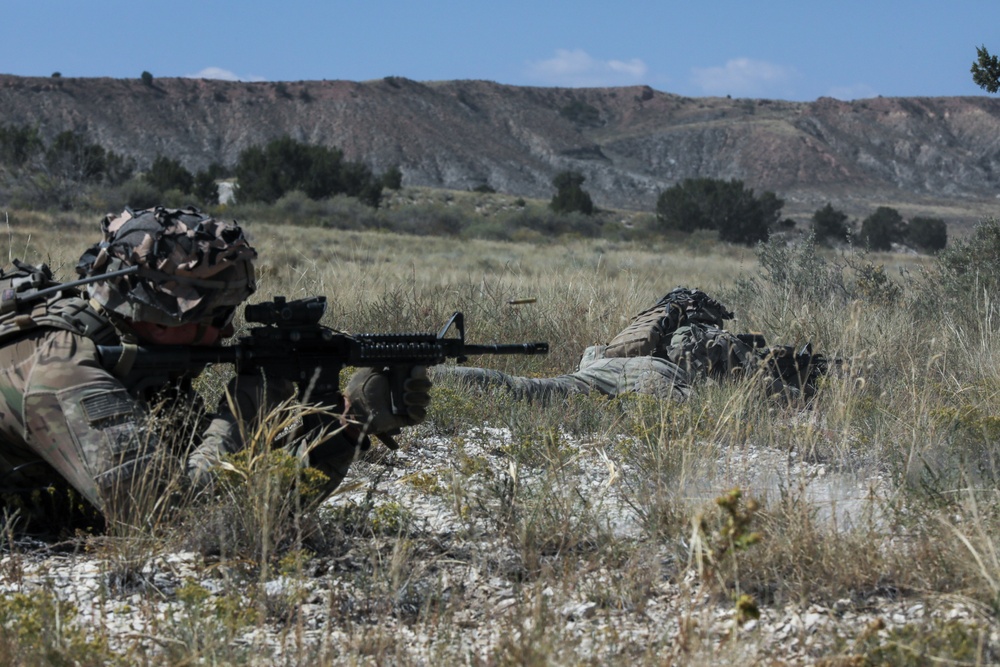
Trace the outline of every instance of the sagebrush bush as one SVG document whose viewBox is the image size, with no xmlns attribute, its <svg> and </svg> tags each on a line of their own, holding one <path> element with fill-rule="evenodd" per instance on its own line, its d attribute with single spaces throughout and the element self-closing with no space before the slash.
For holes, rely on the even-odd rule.
<svg viewBox="0 0 1000 667">
<path fill-rule="evenodd" d="M 929 314 L 933 313 L 942 320 L 954 320 L 966 327 L 973 326 L 985 316 L 991 321 L 994 315 L 994 295 L 1000 291 L 1000 221 L 992 217 L 977 225 L 972 235 L 955 241 L 938 255 L 935 262 L 923 275 L 924 279 L 916 293 L 917 306 Z"/>
<path fill-rule="evenodd" d="M 78 611 L 75 605 L 59 599 L 50 592 L 33 595 L 19 593 L 4 596 L 0 603 L 0 660 L 7 665 L 79 665 L 88 667 L 102 665 L 124 665 L 128 662 L 109 648 L 106 635 L 100 634 L 94 635 L 78 617 Z"/>
</svg>

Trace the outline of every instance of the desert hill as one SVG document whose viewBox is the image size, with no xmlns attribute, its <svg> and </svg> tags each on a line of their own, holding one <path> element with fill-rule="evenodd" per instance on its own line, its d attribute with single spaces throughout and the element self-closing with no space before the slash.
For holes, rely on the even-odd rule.
<svg viewBox="0 0 1000 667">
<path fill-rule="evenodd" d="M 808 103 L 759 99 L 687 98 L 643 87 L 571 89 L 508 86 L 486 81 L 419 82 L 397 77 L 368 81 L 235 82 L 159 77 L 148 86 L 138 79 L 82 78 L 35 78 L 0 75 L 0 124 L 37 124 L 46 140 L 66 129 L 85 131 L 91 139 L 146 166 L 159 154 L 178 159 L 193 171 L 214 162 L 233 164 L 241 150 L 285 134 L 299 140 L 341 148 L 348 159 L 363 161 L 379 172 L 399 164 L 405 184 L 468 190 L 485 184 L 499 191 L 529 197 L 550 197 L 552 176 L 570 168 L 586 175 L 585 187 L 599 206 L 652 211 L 659 191 L 687 177 L 738 178 L 757 191 L 772 190 L 786 200 L 786 214 L 803 218 L 828 201 L 853 216 L 864 217 L 877 205 L 894 205 L 906 216 L 933 215 L 962 226 L 991 213 L 1000 189 L 1000 99 L 988 97 L 878 98 L 845 102 L 824 98 Z"/>
</svg>

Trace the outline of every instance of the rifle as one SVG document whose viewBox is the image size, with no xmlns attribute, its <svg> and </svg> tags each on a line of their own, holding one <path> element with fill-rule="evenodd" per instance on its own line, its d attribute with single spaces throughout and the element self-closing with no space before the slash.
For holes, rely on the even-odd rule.
<svg viewBox="0 0 1000 667">
<path fill-rule="evenodd" d="M 402 399 L 404 381 L 412 365 L 433 366 L 454 358 L 460 363 L 475 355 L 535 355 L 548 353 L 548 342 L 486 345 L 465 343 L 464 314 L 456 311 L 438 333 L 374 333 L 348 334 L 319 324 L 326 310 L 326 296 L 318 296 L 291 301 L 279 296 L 272 301 L 245 306 L 244 317 L 247 322 L 260 325 L 252 327 L 232 345 L 220 346 L 123 345 L 97 346 L 101 365 L 121 378 L 126 375 L 152 378 L 150 384 L 165 376 L 176 375 L 178 371 L 197 372 L 212 364 L 233 364 L 237 373 L 254 373 L 261 371 L 268 377 L 296 382 L 299 400 L 333 406 L 340 397 L 340 372 L 345 367 L 389 368 L 393 414 L 407 414 Z M 446 336 L 454 326 L 458 336 Z"/>
<path fill-rule="evenodd" d="M 773 346 L 765 350 L 765 362 L 770 370 L 783 381 L 801 389 L 814 382 L 821 376 L 827 373 L 829 366 L 829 361 L 824 355 L 813 352 L 811 343 L 806 343 L 798 352 L 793 346 Z"/>
</svg>

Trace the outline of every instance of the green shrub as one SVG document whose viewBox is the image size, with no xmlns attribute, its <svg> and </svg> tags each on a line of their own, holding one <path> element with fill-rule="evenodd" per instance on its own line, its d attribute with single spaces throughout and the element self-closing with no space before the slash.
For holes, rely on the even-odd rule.
<svg viewBox="0 0 1000 667">
<path fill-rule="evenodd" d="M 952 297 L 956 297 L 984 292 L 995 295 L 1000 288 L 1000 219 L 990 218 L 977 225 L 970 236 L 955 242 L 938 256 L 936 264 L 930 273 L 930 285 L 938 287 Z"/>
<path fill-rule="evenodd" d="M 831 240 L 841 242 L 848 240 L 851 231 L 848 222 L 848 216 L 843 212 L 833 208 L 828 202 L 824 207 L 815 211 L 812 217 L 812 227 L 816 240 L 820 242 Z"/>
<path fill-rule="evenodd" d="M 760 295 L 773 289 L 795 303 L 826 304 L 830 299 L 845 300 L 850 297 L 844 273 L 844 267 L 830 262 L 820 253 L 814 236 L 810 235 L 801 244 L 791 245 L 778 240 L 758 245 L 756 253 L 760 266 L 759 274 L 740 277 L 736 290 L 731 299 L 733 303 L 745 304 L 744 309 L 757 302 Z"/>
<path fill-rule="evenodd" d="M 198 202 L 203 205 L 216 205 L 219 201 L 219 189 L 216 180 L 217 176 L 210 167 L 208 170 L 200 170 L 194 177 L 191 193 Z"/>
<path fill-rule="evenodd" d="M 305 144 L 285 136 L 269 142 L 265 147 L 251 146 L 240 153 L 235 169 L 238 185 L 238 196 L 241 201 L 273 203 L 289 191 L 300 190 L 313 199 L 324 199 L 339 194 L 355 197 L 375 209 L 379 205 L 383 183 L 374 176 L 369 168 L 363 164 L 343 161 L 343 151 L 322 146 Z"/>
<path fill-rule="evenodd" d="M 907 228 L 907 240 L 910 245 L 927 252 L 935 252 L 945 248 L 948 241 L 947 226 L 944 220 L 936 218 L 916 217 L 911 220 Z"/>
<path fill-rule="evenodd" d="M 194 176 L 178 161 L 161 155 L 154 159 L 149 169 L 144 176 L 146 181 L 162 193 L 172 189 L 180 190 L 182 193 L 189 194 L 193 191 Z"/>
<path fill-rule="evenodd" d="M 934 619 L 924 623 L 909 623 L 898 628 L 884 629 L 884 623 L 880 621 L 853 642 L 851 659 L 842 663 L 864 667 L 880 665 L 917 666 L 937 664 L 991 664 L 1000 658 L 1000 650 L 989 640 L 990 628 L 951 620 Z"/>
<path fill-rule="evenodd" d="M 107 204 L 103 208 L 109 211 L 121 211 L 127 206 L 137 209 L 153 207 L 161 203 L 162 195 L 157 188 L 144 179 L 134 178 L 114 188 L 107 190 L 105 194 L 105 200 Z"/>
<path fill-rule="evenodd" d="M 36 127 L 27 126 L 0 125 L 0 163 L 14 167 L 20 167 L 43 150 L 43 144 Z"/>
<path fill-rule="evenodd" d="M 509 241 L 517 237 L 526 240 L 542 240 L 543 236 L 540 232 L 512 227 L 504 221 L 496 218 L 473 220 L 461 231 L 460 238 L 493 240 L 496 241 Z"/>
<path fill-rule="evenodd" d="M 161 193 L 159 204 L 169 208 L 183 208 L 198 203 L 193 200 L 191 195 L 186 193 L 181 190 L 176 188 L 172 188 Z"/>
<path fill-rule="evenodd" d="M 687 179 L 661 193 L 656 205 L 657 219 L 662 230 L 679 230 L 687 233 L 699 229 L 716 230 L 721 241 L 751 245 L 767 239 L 773 226 L 778 222 L 784 202 L 773 193 L 765 191 L 758 197 L 739 180 L 726 181 L 717 179 L 696 178 Z"/>
<path fill-rule="evenodd" d="M 288 90 L 287 85 L 283 82 L 278 82 L 273 85 L 273 88 L 277 96 L 283 99 L 290 100 L 294 98 Z"/>
<path fill-rule="evenodd" d="M 386 229 L 397 232 L 425 236 L 455 236 L 460 234 L 469 222 L 468 218 L 460 211 L 436 204 L 424 206 L 418 206 L 399 208 L 386 211 L 368 225 Z"/>
<path fill-rule="evenodd" d="M 900 243 L 904 241 L 906 236 L 906 230 L 904 220 L 897 210 L 883 206 L 863 220 L 859 236 L 862 243 L 872 250 L 883 251 L 890 250 L 893 243 Z"/>
<path fill-rule="evenodd" d="M 0 599 L 0 654 L 7 665 L 89 665 L 126 664 L 126 661 L 117 656 L 110 650 L 104 637 L 100 635 L 89 639 L 87 630 L 77 621 L 78 612 L 74 605 L 59 599 L 47 591 L 9 594 Z"/>
<path fill-rule="evenodd" d="M 400 167 L 397 165 L 392 165 L 382 174 L 381 178 L 383 186 L 388 189 L 397 191 L 401 189 L 402 185 L 402 173 Z"/>
<path fill-rule="evenodd" d="M 990 310 L 999 307 L 994 298 L 1000 288 L 1000 221 L 991 217 L 977 225 L 970 236 L 954 241 L 937 255 L 934 265 L 926 272 L 921 287 L 916 296 L 916 304 L 921 312 L 935 312 L 940 321 L 952 320 L 961 324 L 964 331 L 987 333 L 983 328 L 983 323 L 988 323 L 993 316 Z"/>
<path fill-rule="evenodd" d="M 574 100 L 561 108 L 559 112 L 561 116 L 579 125 L 591 127 L 599 127 L 602 123 L 599 110 L 593 106 L 585 102 L 578 100 Z"/>
<path fill-rule="evenodd" d="M 64 131 L 57 135 L 45 151 L 44 160 L 49 173 L 55 177 L 77 182 L 118 184 L 129 178 L 134 170 L 134 163 L 110 151 L 97 144 L 91 143 L 83 133 L 72 131 Z"/>
<path fill-rule="evenodd" d="M 589 193 L 582 189 L 582 185 L 586 178 L 581 173 L 573 171 L 566 171 L 556 175 L 552 182 L 558 191 L 551 199 L 550 208 L 557 213 L 566 213 L 579 212 L 590 216 L 594 211 L 594 206 Z"/>
</svg>

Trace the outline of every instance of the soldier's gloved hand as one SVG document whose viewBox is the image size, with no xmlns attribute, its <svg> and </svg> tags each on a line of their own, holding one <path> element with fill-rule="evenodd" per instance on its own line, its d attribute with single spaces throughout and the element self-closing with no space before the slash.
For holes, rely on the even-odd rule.
<svg viewBox="0 0 1000 667">
<path fill-rule="evenodd" d="M 430 390 L 432 386 L 424 366 L 414 366 L 404 373 L 402 399 L 402 404 L 405 414 L 393 414 L 390 375 L 388 370 L 362 369 L 354 374 L 346 387 L 345 394 L 349 407 L 349 413 L 360 422 L 364 432 L 371 435 L 396 434 L 403 427 L 418 424 L 426 418 L 426 409 L 430 402 Z"/>
<path fill-rule="evenodd" d="M 214 478 L 214 471 L 226 456 L 238 450 L 241 446 L 237 424 L 230 418 L 216 416 L 202 435 L 201 443 L 190 453 L 187 463 L 188 480 L 194 490 L 201 491 L 209 489 Z"/>
</svg>

